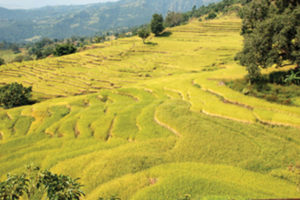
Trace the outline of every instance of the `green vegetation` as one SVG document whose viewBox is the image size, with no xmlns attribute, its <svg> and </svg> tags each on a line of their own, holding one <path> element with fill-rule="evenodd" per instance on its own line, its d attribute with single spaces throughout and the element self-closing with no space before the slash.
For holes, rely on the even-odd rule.
<svg viewBox="0 0 300 200">
<path fill-rule="evenodd" d="M 265 99 L 268 101 L 286 105 L 291 105 L 300 106 L 299 102 L 296 99 L 300 98 L 300 86 L 292 85 L 280 85 L 268 83 L 262 84 L 255 84 L 249 85 L 247 80 L 243 79 L 239 80 L 233 81 L 231 81 L 226 84 L 231 88 L 247 95 Z"/>
<path fill-rule="evenodd" d="M 26 105 L 30 103 L 30 99 L 31 95 L 32 87 L 28 87 L 28 88 L 22 86 L 24 85 L 16 83 L 11 83 L 0 88 L 0 105 L 4 107 L 5 108 L 12 108 L 18 106 Z"/>
<path fill-rule="evenodd" d="M 185 21 L 184 16 L 182 13 L 172 12 L 168 12 L 168 13 L 165 19 L 165 26 L 170 27 L 178 26 L 182 24 Z"/>
<path fill-rule="evenodd" d="M 244 37 L 244 47 L 240 55 L 241 64 L 247 66 L 250 82 L 258 82 L 260 78 L 260 69 L 270 67 L 275 64 L 279 67 L 287 63 L 296 63 L 299 67 L 300 63 L 300 30 L 299 28 L 300 24 L 299 13 L 300 5 L 299 1 L 289 1 L 281 0 L 274 2 L 270 0 L 253 0 L 244 8 L 242 16 L 243 20 L 242 33 Z"/>
<path fill-rule="evenodd" d="M 300 122 L 299 97 L 293 97 L 291 106 L 276 104 L 235 91 L 225 85 L 224 80 L 231 81 L 242 79 L 247 73 L 244 67 L 234 61 L 234 57 L 242 48 L 243 39 L 240 35 L 241 21 L 233 11 L 223 14 L 218 12 L 218 18 L 200 22 L 197 18 L 185 25 L 168 28 L 169 37 L 150 37 L 149 42 L 156 45 L 144 45 L 137 36 L 93 44 L 74 54 L 20 63 L 10 63 L 0 68 L 1 83 L 19 82 L 26 86 L 33 86 L 33 97 L 39 96 L 46 100 L 36 104 L 4 110 L 0 109 L 0 168 L 1 180 L 5 179 L 4 174 L 21 172 L 25 164 L 32 163 L 56 174 L 64 174 L 71 177 L 81 177 L 82 189 L 86 194 L 85 200 L 108 199 L 113 196 L 126 200 L 174 200 L 188 198 L 192 200 L 203 199 L 239 199 L 294 198 L 299 196 L 296 175 L 288 167 L 297 163 L 300 151 L 300 139 L 299 132 Z M 262 70 L 263 75 L 276 72 L 276 67 Z M 294 69 L 292 64 L 287 70 Z"/>
<path fill-rule="evenodd" d="M 2 58 L 0 58 L 0 66 L 4 64 L 5 64 L 5 60 Z"/>
<path fill-rule="evenodd" d="M 32 200 L 37 199 L 41 200 L 45 199 L 54 200 L 79 200 L 81 196 L 84 196 L 84 194 L 81 190 L 82 185 L 78 184 L 78 179 L 73 179 L 69 176 L 54 174 L 47 170 L 41 171 L 39 167 L 28 166 L 26 172 L 19 175 L 8 175 L 6 181 L 0 183 L 0 200 L 12 200 L 25 199 Z M 44 197 L 47 196 L 47 198 Z"/>
<path fill-rule="evenodd" d="M 163 26 L 164 21 L 163 16 L 158 14 L 154 14 L 152 17 L 151 23 L 150 25 L 152 33 L 156 34 L 154 35 L 156 36 L 160 35 L 160 34 L 164 29 L 164 24 Z"/>
<path fill-rule="evenodd" d="M 73 45 L 69 43 L 65 44 L 62 44 L 56 45 L 54 52 L 54 55 L 57 56 L 61 56 L 71 54 L 76 52 L 77 50 L 77 48 Z"/>
<path fill-rule="evenodd" d="M 217 14 L 213 12 L 211 12 L 211 14 L 210 12 L 206 18 L 205 17 L 206 20 L 215 19 L 217 16 Z"/>
<path fill-rule="evenodd" d="M 144 44 L 145 42 L 145 41 L 150 35 L 150 31 L 148 29 L 144 28 L 143 28 L 138 31 L 138 35 L 143 41 Z"/>
</svg>

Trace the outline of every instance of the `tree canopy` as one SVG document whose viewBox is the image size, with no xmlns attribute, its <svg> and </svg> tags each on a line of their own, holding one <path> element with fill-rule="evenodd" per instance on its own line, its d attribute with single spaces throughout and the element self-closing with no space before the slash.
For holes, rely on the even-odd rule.
<svg viewBox="0 0 300 200">
<path fill-rule="evenodd" d="M 152 16 L 151 25 L 150 24 L 152 33 L 156 34 L 154 35 L 157 36 L 164 30 L 164 26 L 163 24 L 164 20 L 162 15 L 158 14 L 155 14 Z"/>
<path fill-rule="evenodd" d="M 150 31 L 147 30 L 149 29 L 143 28 L 142 28 L 138 31 L 138 35 L 141 39 L 142 38 L 144 44 L 145 42 L 145 41 L 150 35 Z"/>
<path fill-rule="evenodd" d="M 67 44 L 62 44 L 56 45 L 54 52 L 54 55 L 57 56 L 61 56 L 71 54 L 76 52 L 77 50 L 77 49 L 74 45 L 70 43 L 65 43 Z"/>
<path fill-rule="evenodd" d="M 253 82 L 257 81 L 260 76 L 260 69 L 269 67 L 275 64 L 278 66 L 282 66 L 286 62 L 295 63 L 300 67 L 300 1 L 298 0 L 253 0 L 245 6 L 242 15 L 243 22 L 242 29 L 242 34 L 244 38 L 244 47 L 239 56 L 241 64 L 246 66 L 249 74 L 249 79 Z"/>
<path fill-rule="evenodd" d="M 180 25 L 184 20 L 184 17 L 182 13 L 174 12 L 168 12 L 168 13 L 165 19 L 165 25 L 168 27 L 172 27 Z M 194 5 L 193 10 L 196 10 L 196 8 Z"/>
<path fill-rule="evenodd" d="M 30 99 L 31 95 L 32 87 L 27 87 L 29 88 L 24 87 L 22 84 L 16 83 L 11 83 L 0 88 L 0 106 L 2 106 L 6 108 L 10 108 L 18 106 L 26 105 L 30 103 Z"/>
</svg>

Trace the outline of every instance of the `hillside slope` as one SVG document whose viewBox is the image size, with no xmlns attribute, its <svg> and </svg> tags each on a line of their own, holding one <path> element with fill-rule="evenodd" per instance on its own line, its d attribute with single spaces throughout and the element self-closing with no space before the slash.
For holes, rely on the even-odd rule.
<svg viewBox="0 0 300 200">
<path fill-rule="evenodd" d="M 37 38 L 45 37 L 62 39 L 63 38 L 68 38 L 72 36 L 83 36 L 92 35 L 98 32 L 118 28 L 131 27 L 144 24 L 150 21 L 152 14 L 157 13 L 165 14 L 169 11 L 181 11 L 181 12 L 190 10 L 194 5 L 199 6 L 217 1 L 219 0 L 154 0 L 122 0 L 117 2 L 103 3 L 80 6 L 68 6 L 46 7 L 40 9 L 24 10 L 9 10 L 0 8 L 0 40 L 13 41 L 23 41 L 34 37 Z"/>
<path fill-rule="evenodd" d="M 1 83 L 17 81 L 32 86 L 35 94 L 54 98 L 35 105 L 0 111 L 0 134 L 2 139 L 0 145 L 0 174 L 22 170 L 24 165 L 31 163 L 76 177 L 81 177 L 88 200 L 94 200 L 101 196 L 106 198 L 115 195 L 125 200 L 129 199 L 146 200 L 172 200 L 181 198 L 186 194 L 192 194 L 192 199 L 224 197 L 234 199 L 239 197 L 250 198 L 266 198 L 297 197 L 299 193 L 296 188 L 295 177 L 288 169 L 289 165 L 295 163 L 300 152 L 300 113 L 296 107 L 284 106 L 245 96 L 226 87 L 222 80 L 239 78 L 245 76 L 245 69 L 234 62 L 233 57 L 241 49 L 242 39 L 239 34 L 240 20 L 231 14 L 215 20 L 200 22 L 195 20 L 187 25 L 173 28 L 169 37 L 151 38 L 146 45 L 138 38 L 123 39 L 94 46 L 90 49 L 73 55 L 36 61 L 10 64 L 0 70 Z"/>
</svg>

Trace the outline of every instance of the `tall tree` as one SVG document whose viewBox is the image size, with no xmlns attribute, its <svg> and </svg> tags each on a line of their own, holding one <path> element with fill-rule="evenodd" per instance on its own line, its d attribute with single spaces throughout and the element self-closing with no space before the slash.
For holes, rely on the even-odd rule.
<svg viewBox="0 0 300 200">
<path fill-rule="evenodd" d="M 300 1 L 299 0 L 253 0 L 244 7 L 242 18 L 243 18 L 242 33 L 244 37 L 244 47 L 240 55 L 241 64 L 247 66 L 250 80 L 254 82 L 258 80 L 260 76 L 260 69 L 269 67 L 275 64 L 278 66 L 282 66 L 285 61 L 296 63 L 299 67 L 300 65 Z"/>
<path fill-rule="evenodd" d="M 152 16 L 151 25 L 151 30 L 153 34 L 154 32 L 155 36 L 158 36 L 164 29 L 163 20 L 164 22 L 163 17 L 163 16 L 159 14 L 155 14 Z"/>
</svg>

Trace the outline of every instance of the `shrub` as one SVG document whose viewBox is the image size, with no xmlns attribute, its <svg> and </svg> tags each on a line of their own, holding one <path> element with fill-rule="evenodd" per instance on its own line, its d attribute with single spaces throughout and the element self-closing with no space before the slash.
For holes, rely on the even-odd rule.
<svg viewBox="0 0 300 200">
<path fill-rule="evenodd" d="M 47 170 L 41 171 L 39 167 L 28 166 L 26 172 L 19 175 L 8 176 L 6 181 L 0 183 L 0 199 L 3 200 L 33 199 L 42 199 L 43 196 L 47 195 L 47 199 L 52 200 L 78 200 L 85 194 L 79 189 L 83 186 L 78 183 L 78 179 L 73 179 L 69 176 L 54 174 Z"/>
<path fill-rule="evenodd" d="M 77 49 L 74 45 L 70 43 L 65 43 L 67 44 L 61 44 L 56 46 L 54 51 L 54 55 L 57 56 L 61 56 L 71 54 L 76 52 L 77 50 Z"/>
<path fill-rule="evenodd" d="M 218 15 L 214 12 L 210 12 L 212 13 L 209 13 L 207 17 L 204 19 L 208 20 L 211 19 L 215 19 L 217 16 Z"/>
<path fill-rule="evenodd" d="M 30 103 L 30 99 L 32 90 L 32 87 L 28 87 L 28 88 L 22 86 L 24 85 L 16 83 L 12 83 L 8 85 L 6 85 L 0 88 L 0 105 L 1 105 L 5 108 L 10 108 L 18 106 L 26 105 Z"/>
<path fill-rule="evenodd" d="M 13 62 L 22 62 L 24 60 L 24 56 L 23 55 L 20 55 L 16 56 L 13 60 Z"/>
<path fill-rule="evenodd" d="M 2 58 L 0 58 L 0 65 L 1 65 L 5 64 L 5 60 Z"/>
</svg>

